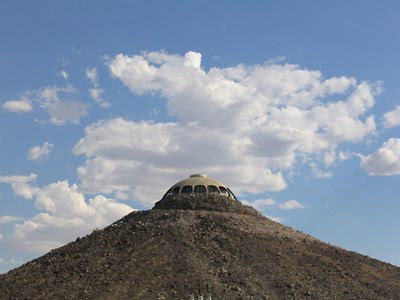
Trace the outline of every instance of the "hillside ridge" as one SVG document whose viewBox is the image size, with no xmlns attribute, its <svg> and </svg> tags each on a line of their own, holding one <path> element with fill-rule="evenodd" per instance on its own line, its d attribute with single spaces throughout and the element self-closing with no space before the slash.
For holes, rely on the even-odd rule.
<svg viewBox="0 0 400 300">
<path fill-rule="evenodd" d="M 268 219 L 255 210 L 231 199 L 214 196 L 189 196 L 185 197 L 172 197 L 158 201 L 152 210 L 133 212 L 103 229 L 95 231 L 5 274 L 0 276 L 0 295 L 5 299 L 189 299 L 190 295 L 211 294 L 213 299 L 400 299 L 400 268 L 371 258 L 324 243 L 310 236 Z"/>
</svg>

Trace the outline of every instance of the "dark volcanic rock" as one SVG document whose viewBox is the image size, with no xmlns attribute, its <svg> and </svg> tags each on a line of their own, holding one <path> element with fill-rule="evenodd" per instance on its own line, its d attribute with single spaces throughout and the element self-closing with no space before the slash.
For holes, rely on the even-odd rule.
<svg viewBox="0 0 400 300">
<path fill-rule="evenodd" d="M 131 213 L 103 230 L 99 230 L 68 244 L 5 274 L 0 276 L 0 299 L 189 299 L 190 293 L 206 295 L 209 291 L 215 299 L 400 299 L 400 268 L 327 244 L 261 216 L 258 212 L 228 198 L 189 196 L 185 198 L 171 198 L 158 202 L 152 210 Z"/>
</svg>

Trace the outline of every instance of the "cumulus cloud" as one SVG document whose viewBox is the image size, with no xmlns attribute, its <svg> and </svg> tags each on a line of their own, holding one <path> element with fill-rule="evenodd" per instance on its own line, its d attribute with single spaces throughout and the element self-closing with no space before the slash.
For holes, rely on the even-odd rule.
<svg viewBox="0 0 400 300">
<path fill-rule="evenodd" d="M 22 99 L 20 100 L 11 100 L 4 103 L 3 103 L 2 107 L 6 110 L 12 112 L 22 113 L 31 112 L 33 109 L 31 101 L 30 101 L 27 99 Z"/>
<path fill-rule="evenodd" d="M 94 197 L 87 200 L 83 194 L 79 192 L 76 184 L 69 185 L 68 181 L 61 181 L 50 184 L 41 188 L 33 184 L 32 175 L 27 177 L 21 176 L 16 176 L 0 177 L 0 182 L 6 182 L 10 183 L 16 194 L 25 198 L 33 200 L 35 206 L 40 212 L 32 218 L 24 221 L 15 225 L 13 233 L 11 235 L 4 237 L 5 242 L 9 245 L 31 251 L 42 253 L 76 238 L 77 237 L 88 233 L 95 228 L 101 228 L 129 213 L 133 210 L 130 206 L 118 202 L 100 195 Z M 24 182 L 24 188 L 25 192 L 21 192 L 21 186 L 14 183 Z"/>
<path fill-rule="evenodd" d="M 199 122 L 213 127 L 228 126 L 259 128 L 258 136 L 262 135 L 265 138 L 276 136 L 277 130 L 284 137 L 292 141 L 294 135 L 299 136 L 321 132 L 312 147 L 323 147 L 324 137 L 334 141 L 339 140 L 360 139 L 375 129 L 373 118 L 363 121 L 357 118 L 373 105 L 373 94 L 379 90 L 364 82 L 357 85 L 355 79 L 346 77 L 332 78 L 324 80 L 320 72 L 304 70 L 296 65 L 259 65 L 251 66 L 239 65 L 235 67 L 221 69 L 213 68 L 207 72 L 201 68 L 201 54 L 188 52 L 184 57 L 157 52 L 152 52 L 141 55 L 129 56 L 118 54 L 109 64 L 112 75 L 118 78 L 136 94 L 158 93 L 168 100 L 168 109 L 170 114 L 188 122 Z M 346 100 L 321 104 L 319 99 L 333 94 L 344 93 L 350 89 L 354 90 Z M 291 144 L 284 139 L 283 144 Z M 342 130 L 345 125 L 347 130 Z"/>
<path fill-rule="evenodd" d="M 266 165 L 267 161 L 262 157 L 245 156 L 246 138 L 242 140 L 223 130 L 206 128 L 195 124 L 165 123 L 135 122 L 119 118 L 93 124 L 85 129 L 85 136 L 75 146 L 72 152 L 76 155 L 85 155 L 87 159 L 85 164 L 77 169 L 82 188 L 89 192 L 115 193 L 118 197 L 134 198 L 149 207 L 160 198 L 167 188 L 178 180 L 186 177 L 190 174 L 202 172 L 228 183 L 239 193 L 258 193 L 266 190 L 277 191 L 286 187 L 286 182 L 280 172 L 273 172 L 268 168 L 259 166 Z"/>
<path fill-rule="evenodd" d="M 90 68 L 86 69 L 86 78 L 92 83 L 93 87 L 93 88 L 89 89 L 89 92 L 92 99 L 100 106 L 104 108 L 106 108 L 110 106 L 109 102 L 108 102 L 103 98 L 104 92 L 105 94 L 104 90 L 99 87 L 97 69 L 95 68 Z"/>
<path fill-rule="evenodd" d="M 46 142 L 44 142 L 43 145 L 39 145 L 35 146 L 28 150 L 28 154 L 27 158 L 30 160 L 38 161 L 39 160 L 48 158 L 51 153 L 52 153 L 54 146 L 53 144 Z"/>
<path fill-rule="evenodd" d="M 364 156 L 360 155 L 361 161 L 361 167 L 370 175 L 378 175 L 387 176 L 400 174 L 400 138 L 391 138 L 382 144 L 382 145 L 376 152 L 370 155 Z"/>
<path fill-rule="evenodd" d="M 20 221 L 24 219 L 25 218 L 13 216 L 7 215 L 2 215 L 4 216 L 0 216 L 0 224 L 2 224 L 14 222 Z"/>
<path fill-rule="evenodd" d="M 293 209 L 302 208 L 304 207 L 301 203 L 296 200 L 288 200 L 284 202 L 277 205 L 277 208 L 284 210 L 289 210 Z"/>
<path fill-rule="evenodd" d="M 264 150 L 265 142 L 275 142 L 281 150 L 290 152 L 301 145 L 307 152 L 326 148 L 328 144 L 344 141 L 359 141 L 376 129 L 373 116 L 362 117 L 374 103 L 374 95 L 380 92 L 380 88 L 365 82 L 357 83 L 354 78 L 338 77 L 324 79 L 319 71 L 305 70 L 296 65 L 287 64 L 283 65 L 272 64 L 247 66 L 243 65 L 227 68 L 211 68 L 207 73 L 201 66 L 201 54 L 189 51 L 185 56 L 171 55 L 161 52 L 151 52 L 140 55 L 128 56 L 120 54 L 109 62 L 111 74 L 122 81 L 134 94 L 157 93 L 167 99 L 169 113 L 183 121 L 194 122 L 214 128 L 240 128 L 244 131 L 249 130 L 251 134 L 251 142 L 255 142 L 254 151 Z M 323 97 L 344 93 L 348 96 L 345 100 L 335 101 L 320 101 Z"/>
<path fill-rule="evenodd" d="M 283 190 L 287 185 L 284 178 L 284 172 L 293 173 L 293 169 L 305 162 L 314 161 L 316 167 L 322 161 L 328 167 L 341 157 L 335 151 L 341 143 L 356 143 L 375 133 L 376 128 L 374 116 L 367 113 L 374 104 L 374 98 L 380 91 L 380 85 L 357 81 L 353 78 L 343 77 L 324 78 L 321 72 L 303 69 L 297 65 L 269 63 L 249 66 L 241 65 L 225 68 L 212 68 L 207 71 L 201 66 L 201 53 L 189 52 L 184 55 L 171 55 L 164 52 L 151 52 L 130 56 L 119 54 L 108 62 L 111 75 L 120 80 L 136 95 L 150 94 L 165 99 L 169 115 L 178 120 L 172 123 L 137 122 L 117 118 L 94 124 L 86 128 L 85 135 L 74 148 L 74 155 L 86 155 L 86 163 L 77 169 L 83 188 L 88 192 L 114 193 L 115 197 L 134 198 L 149 206 L 160 197 L 170 184 L 193 173 L 203 172 L 222 180 L 232 186 L 239 195 Z M 97 74 L 92 69 L 88 79 L 96 82 Z M 330 172 L 319 173 L 319 177 L 331 176 Z"/>
<path fill-rule="evenodd" d="M 31 186 L 36 181 L 37 175 L 35 174 L 31 174 L 28 176 L 17 175 L 9 176 L 0 176 L 0 183 L 5 183 L 10 184 L 13 190 L 15 195 L 18 196 L 22 197 L 26 199 L 31 199 L 33 198 L 33 194 Z"/>
<path fill-rule="evenodd" d="M 168 113 L 178 120 L 172 123 L 135 122 L 118 118 L 94 124 L 86 128 L 85 135 L 73 149 L 74 155 L 86 155 L 87 161 L 77 170 L 83 188 L 88 192 L 114 193 L 115 197 L 134 198 L 149 206 L 160 197 L 169 184 L 192 173 L 205 172 L 228 183 L 240 194 L 279 191 L 287 186 L 282 172 L 291 171 L 306 157 L 310 161 L 323 158 L 323 162 L 329 167 L 338 159 L 334 154 L 338 145 L 344 142 L 360 142 L 376 131 L 374 116 L 366 114 L 374 103 L 374 96 L 380 92 L 380 86 L 364 82 L 358 83 L 354 78 L 336 77 L 325 79 L 320 72 L 302 69 L 296 65 L 284 64 L 242 65 L 226 68 L 211 68 L 208 72 L 201 67 L 201 53 L 189 52 L 182 56 L 160 52 L 151 52 L 140 55 L 128 56 L 119 54 L 108 62 L 112 76 L 119 79 L 134 93 L 140 95 L 148 93 L 166 98 Z M 86 76 L 94 85 L 97 81 L 97 70 L 89 69 Z M 328 171 L 318 177 L 331 176 Z"/>
<path fill-rule="evenodd" d="M 400 126 L 400 106 L 395 106 L 397 107 L 393 110 L 384 114 L 383 119 L 383 124 L 385 128 L 391 128 L 395 127 Z"/>
</svg>

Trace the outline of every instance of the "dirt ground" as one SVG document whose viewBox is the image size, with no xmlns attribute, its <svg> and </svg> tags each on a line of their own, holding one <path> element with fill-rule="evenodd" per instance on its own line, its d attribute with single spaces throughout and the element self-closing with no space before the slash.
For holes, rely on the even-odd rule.
<svg viewBox="0 0 400 300">
<path fill-rule="evenodd" d="M 400 299 L 400 268 L 371 258 L 330 245 L 263 217 L 256 211 L 228 198 L 216 196 L 189 196 L 183 197 L 170 197 L 157 203 L 152 210 L 132 213 L 102 230 L 95 231 L 91 234 L 52 251 L 47 254 L 5 274 L 0 276 L 0 299 L 189 299 L 190 294 L 212 295 L 212 299 Z"/>
</svg>

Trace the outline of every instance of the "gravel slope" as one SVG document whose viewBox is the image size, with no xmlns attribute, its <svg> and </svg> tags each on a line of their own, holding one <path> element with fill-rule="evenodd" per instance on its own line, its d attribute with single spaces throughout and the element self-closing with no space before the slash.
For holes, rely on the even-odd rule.
<svg viewBox="0 0 400 300">
<path fill-rule="evenodd" d="M 400 268 L 356 253 L 332 246 L 261 216 L 257 211 L 226 198 L 214 197 L 190 197 L 171 198 L 158 202 L 152 210 L 132 213 L 104 229 L 72 242 L 5 274 L 0 276 L 0 299 L 189 299 L 189 294 L 211 293 L 214 299 L 400 299 Z"/>
</svg>

